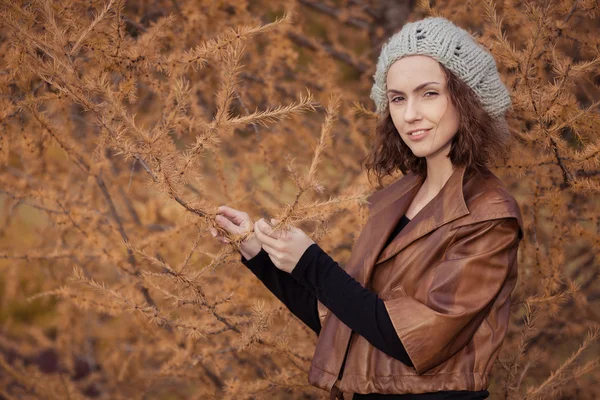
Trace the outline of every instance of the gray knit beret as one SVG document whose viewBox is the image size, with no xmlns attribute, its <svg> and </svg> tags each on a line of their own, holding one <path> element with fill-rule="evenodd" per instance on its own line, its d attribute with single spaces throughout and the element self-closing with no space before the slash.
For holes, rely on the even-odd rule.
<svg viewBox="0 0 600 400">
<path fill-rule="evenodd" d="M 382 48 L 377 64 L 371 96 L 376 105 L 377 113 L 381 115 L 385 111 L 388 104 L 386 93 L 386 76 L 391 65 L 397 60 L 405 56 L 418 54 L 430 56 L 442 64 L 473 89 L 480 100 L 484 108 L 493 118 L 500 119 L 511 105 L 510 95 L 500 78 L 494 58 L 489 52 L 477 43 L 469 33 L 443 17 L 430 17 L 421 20 L 405 24 L 401 30 L 392 36 Z"/>
</svg>

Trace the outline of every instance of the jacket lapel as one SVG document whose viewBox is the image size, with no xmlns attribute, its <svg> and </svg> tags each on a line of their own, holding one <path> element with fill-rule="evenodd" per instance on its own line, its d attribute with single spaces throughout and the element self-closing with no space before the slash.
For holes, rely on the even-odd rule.
<svg viewBox="0 0 600 400">
<path fill-rule="evenodd" d="M 418 213 L 385 249 L 382 248 L 395 227 L 410 205 L 423 183 L 424 178 L 410 174 L 403 178 L 407 180 L 406 184 L 399 185 L 398 189 L 390 191 L 373 203 L 371 208 L 369 244 L 369 253 L 364 259 L 363 272 L 364 270 L 363 282 L 368 285 L 374 266 L 391 258 L 416 240 L 426 235 L 441 226 L 469 213 L 463 193 L 463 180 L 465 171 L 465 167 L 456 167 L 451 176 L 438 194 L 423 208 Z"/>
</svg>

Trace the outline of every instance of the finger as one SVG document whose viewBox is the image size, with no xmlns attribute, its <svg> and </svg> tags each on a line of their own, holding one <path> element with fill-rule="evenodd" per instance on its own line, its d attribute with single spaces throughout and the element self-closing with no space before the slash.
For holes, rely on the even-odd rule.
<svg viewBox="0 0 600 400">
<path fill-rule="evenodd" d="M 269 236 L 276 239 L 281 243 L 282 240 L 289 239 L 290 229 L 279 229 L 277 230 L 272 227 L 281 221 L 272 218 L 271 220 L 271 226 L 263 219 L 261 223 L 261 230 Z"/>
<path fill-rule="evenodd" d="M 226 217 L 232 221 L 236 224 L 239 225 L 243 222 L 248 219 L 248 214 L 239 210 L 226 206 L 221 206 L 217 208 L 218 212 Z"/>
<path fill-rule="evenodd" d="M 266 222 L 264 218 L 262 218 L 257 221 L 257 223 L 262 233 L 269 236 L 274 237 L 275 237 L 273 228 Z"/>
<path fill-rule="evenodd" d="M 288 228 L 282 229 L 279 230 L 272 234 L 273 228 L 269 236 L 276 237 L 279 239 L 289 239 L 291 233 L 295 228 L 296 230 L 295 226 L 289 226 Z M 274 218 L 270 218 L 271 226 L 275 226 L 281 222 L 280 220 Z"/>
<path fill-rule="evenodd" d="M 219 233 L 219 231 L 215 228 L 211 227 L 209 230 L 212 236 L 220 242 L 224 244 L 230 243 L 230 240 L 224 237 L 224 235 Z"/>
<path fill-rule="evenodd" d="M 290 227 L 276 231 L 273 234 L 273 230 L 271 227 L 271 231 L 270 235 L 271 237 L 275 237 L 281 241 L 282 239 L 285 240 L 290 239 L 292 231 L 296 229 L 298 229 L 293 226 L 290 226 Z M 271 217 L 270 222 L 271 222 L 271 226 L 275 226 L 281 222 L 280 220 Z"/>
<path fill-rule="evenodd" d="M 218 231 L 216 228 L 212 227 L 211 227 L 209 231 L 210 231 L 211 235 L 215 238 L 220 240 L 223 236 L 223 233 Z"/>
<path fill-rule="evenodd" d="M 215 220 L 219 226 L 220 226 L 228 232 L 230 233 L 237 234 L 243 233 L 244 231 L 245 230 L 225 217 L 221 215 L 217 215 L 215 219 Z"/>
<path fill-rule="evenodd" d="M 277 230 L 273 229 L 273 227 L 263 218 L 261 218 L 258 222 L 261 232 L 266 235 L 277 240 L 278 240 L 279 243 L 284 236 L 285 238 L 285 232 L 282 230 Z"/>
<path fill-rule="evenodd" d="M 266 244 L 271 247 L 277 249 L 280 247 L 279 242 L 278 240 L 274 238 L 269 236 L 262 231 L 260 225 L 261 220 L 258 221 L 254 223 L 254 231 L 257 238 L 264 244 Z"/>
</svg>

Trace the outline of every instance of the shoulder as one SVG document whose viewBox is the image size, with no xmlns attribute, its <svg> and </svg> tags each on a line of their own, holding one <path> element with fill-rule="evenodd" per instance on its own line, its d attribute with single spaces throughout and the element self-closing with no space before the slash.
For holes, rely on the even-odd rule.
<svg viewBox="0 0 600 400">
<path fill-rule="evenodd" d="M 520 207 L 517 201 L 506 188 L 501 179 L 497 177 L 494 173 L 487 169 L 479 173 L 476 173 L 465 182 L 463 186 L 463 192 L 469 213 L 453 222 L 453 228 L 458 228 L 462 226 L 474 224 L 485 224 L 485 222 L 495 223 L 501 223 L 496 220 L 510 219 L 514 219 L 521 231 L 523 226 L 522 215 Z"/>
</svg>

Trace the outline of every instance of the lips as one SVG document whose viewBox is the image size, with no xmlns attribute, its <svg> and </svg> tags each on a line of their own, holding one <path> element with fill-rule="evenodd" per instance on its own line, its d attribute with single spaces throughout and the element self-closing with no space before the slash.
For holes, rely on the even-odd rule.
<svg viewBox="0 0 600 400">
<path fill-rule="evenodd" d="M 430 129 L 422 130 L 423 132 L 419 134 L 408 134 L 409 139 L 415 141 L 420 140 L 426 136 L 428 136 L 427 135 L 431 128 Z"/>
</svg>

